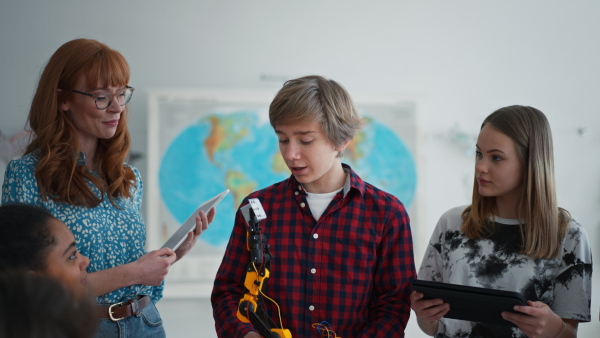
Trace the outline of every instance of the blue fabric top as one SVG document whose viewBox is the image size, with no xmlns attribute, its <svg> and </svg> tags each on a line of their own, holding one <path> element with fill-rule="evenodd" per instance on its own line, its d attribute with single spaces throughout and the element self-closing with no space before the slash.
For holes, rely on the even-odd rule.
<svg viewBox="0 0 600 338">
<path fill-rule="evenodd" d="M 19 159 L 11 161 L 6 169 L 4 181 L 2 187 L 2 204 L 17 203 L 26 203 L 43 207 L 68 226 L 75 236 L 77 247 L 81 254 L 89 258 L 90 262 L 87 271 L 91 273 L 111 268 L 132 262 L 145 254 L 146 228 L 140 211 L 142 200 L 143 184 L 138 170 L 134 167 L 128 165 L 134 172 L 136 179 L 136 187 L 131 189 L 132 198 L 128 199 L 122 198 L 113 199 L 119 209 L 112 205 L 109 199 L 105 194 L 102 202 L 96 207 L 74 206 L 64 202 L 57 202 L 51 199 L 42 200 L 35 173 L 38 160 L 36 156 L 31 153 Z M 99 303 L 114 303 L 128 300 L 142 294 L 150 295 L 153 301 L 157 301 L 162 297 L 163 285 L 156 287 L 140 285 L 128 286 L 100 296 L 95 300 Z M 78 165 L 85 165 L 85 155 L 81 152 Z M 97 187 L 90 183 L 90 187 L 97 196 L 101 194 Z"/>
</svg>

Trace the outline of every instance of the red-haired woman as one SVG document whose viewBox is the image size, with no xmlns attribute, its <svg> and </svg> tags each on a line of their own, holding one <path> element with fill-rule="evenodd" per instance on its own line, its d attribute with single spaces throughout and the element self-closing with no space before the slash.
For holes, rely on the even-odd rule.
<svg viewBox="0 0 600 338">
<path fill-rule="evenodd" d="M 206 216 L 203 212 L 196 218 L 197 228 L 176 251 L 166 248 L 147 253 L 144 248 L 146 237 L 145 226 L 140 210 L 142 199 L 142 182 L 138 169 L 125 163 L 131 145 L 127 124 L 128 110 L 126 105 L 131 98 L 134 90 L 129 84 L 130 75 L 128 63 L 120 53 L 97 41 L 88 39 L 76 39 L 63 44 L 50 58 L 41 75 L 27 120 L 34 135 L 22 158 L 13 161 L 7 166 L 2 192 L 2 203 L 27 203 L 42 206 L 67 225 L 75 236 L 79 251 L 90 259 L 88 283 L 101 308 L 98 312 L 102 318 L 98 334 L 102 337 L 161 337 L 165 336 L 161 318 L 153 303 L 161 299 L 164 279 L 171 264 L 189 252 L 215 215 L 213 210 Z"/>
</svg>

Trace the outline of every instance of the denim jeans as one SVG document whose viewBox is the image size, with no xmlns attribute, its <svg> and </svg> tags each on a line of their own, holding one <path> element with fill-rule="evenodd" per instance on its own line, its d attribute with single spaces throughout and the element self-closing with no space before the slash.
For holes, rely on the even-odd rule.
<svg viewBox="0 0 600 338">
<path fill-rule="evenodd" d="M 160 315 L 154 303 L 150 302 L 142 311 L 135 316 L 131 316 L 116 322 L 106 318 L 101 319 L 97 333 L 95 337 L 100 338 L 165 338 L 166 335 Z"/>
</svg>

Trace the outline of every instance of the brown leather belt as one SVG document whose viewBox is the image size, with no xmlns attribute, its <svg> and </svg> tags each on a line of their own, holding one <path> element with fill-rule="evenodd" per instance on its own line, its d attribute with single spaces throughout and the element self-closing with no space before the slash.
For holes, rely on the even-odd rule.
<svg viewBox="0 0 600 338">
<path fill-rule="evenodd" d="M 98 306 L 98 314 L 99 318 L 108 318 L 114 321 L 118 321 L 138 314 L 150 303 L 150 299 L 148 295 L 142 295 L 136 299 L 132 299 L 126 302 L 116 303 L 109 306 Z"/>
</svg>

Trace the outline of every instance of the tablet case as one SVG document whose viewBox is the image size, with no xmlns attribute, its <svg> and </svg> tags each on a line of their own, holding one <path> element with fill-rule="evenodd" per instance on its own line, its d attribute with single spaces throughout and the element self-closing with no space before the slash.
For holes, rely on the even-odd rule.
<svg viewBox="0 0 600 338">
<path fill-rule="evenodd" d="M 203 210 L 207 215 L 211 208 L 216 206 L 228 193 L 230 189 L 226 189 L 226 190 L 208 200 L 198 207 L 179 228 L 163 245 L 161 248 L 167 247 L 171 248 L 175 251 L 180 246 L 187 237 L 189 232 L 194 230 L 196 226 L 195 219 L 199 211 Z"/>
<path fill-rule="evenodd" d="M 510 326 L 517 326 L 501 317 L 501 312 L 506 311 L 515 312 L 513 308 L 516 305 L 527 305 L 526 301 L 523 295 L 517 292 L 491 289 L 437 282 L 420 280 L 414 280 L 412 287 L 415 290 L 424 294 L 424 299 L 434 299 L 441 298 L 446 303 L 450 303 L 450 311 L 443 317 L 497 325 Z"/>
</svg>

